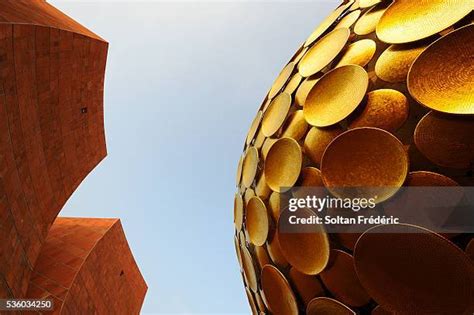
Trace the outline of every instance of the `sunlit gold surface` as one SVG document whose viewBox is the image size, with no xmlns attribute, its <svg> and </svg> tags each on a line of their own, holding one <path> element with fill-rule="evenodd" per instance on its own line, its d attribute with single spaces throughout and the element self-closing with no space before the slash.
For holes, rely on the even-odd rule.
<svg viewBox="0 0 474 315">
<path fill-rule="evenodd" d="M 367 35 L 375 31 L 378 23 L 380 19 L 384 13 L 386 9 L 386 4 L 381 3 L 376 6 L 372 8 L 363 15 L 355 24 L 354 29 L 355 34 L 360 35 Z"/>
<path fill-rule="evenodd" d="M 333 232 L 328 228 L 310 233 L 289 233 L 281 227 L 289 212 L 282 198 L 307 196 L 302 186 L 320 187 L 323 194 L 342 197 L 376 197 L 377 206 L 365 214 L 403 215 L 424 208 L 419 204 L 399 209 L 406 192 L 399 187 L 450 187 L 462 198 L 465 186 L 474 186 L 474 169 L 473 58 L 473 14 L 465 11 L 466 1 L 424 1 L 398 0 L 388 10 L 391 0 L 349 0 L 332 12 L 296 52 L 275 81 L 247 135 L 237 172 L 237 192 L 234 203 L 235 241 L 252 312 L 289 315 L 420 314 L 452 315 L 464 313 L 460 309 L 466 305 L 466 291 L 473 292 L 472 264 L 467 269 L 465 257 L 474 258 L 474 241 L 471 234 L 437 234 L 418 229 L 405 234 L 379 234 L 383 241 L 363 233 L 369 226 L 360 225 L 361 231 Z M 268 289 L 271 303 L 265 298 L 262 269 L 272 269 L 268 272 L 280 289 Z M 346 214 L 326 208 L 320 215 Z M 395 38 L 380 40 L 381 33 Z M 438 193 L 429 200 L 437 204 Z M 396 6 L 411 9 L 393 11 Z M 452 18 L 467 14 L 466 18 Z M 291 188 L 286 195 L 283 188 Z M 464 314 L 474 313 L 470 308 Z"/>
<path fill-rule="evenodd" d="M 258 246 L 262 246 L 265 242 L 267 238 L 269 227 L 269 223 L 267 211 L 266 207 L 264 203 L 260 198 L 255 196 L 250 199 L 247 205 L 246 210 L 246 217 L 247 229 L 249 233 L 250 240 L 254 245 Z"/>
<path fill-rule="evenodd" d="M 245 187 L 250 187 L 252 184 L 254 180 L 257 171 L 259 159 L 257 149 L 253 147 L 249 147 L 243 161 L 242 176 L 242 182 Z"/>
<path fill-rule="evenodd" d="M 289 117 L 286 124 L 283 129 L 282 137 L 292 138 L 298 141 L 307 134 L 308 125 L 304 117 L 304 114 L 302 110 L 297 110 Z"/>
<path fill-rule="evenodd" d="M 290 315 L 298 313 L 298 306 L 293 292 L 286 278 L 278 269 L 271 265 L 266 265 L 262 270 L 261 279 L 263 291 L 270 311 L 274 314 Z"/>
<path fill-rule="evenodd" d="M 401 0 L 397 0 L 388 8 L 377 26 L 377 35 L 382 41 L 394 44 L 411 42 L 425 38 L 440 32 L 452 25 L 460 20 L 474 9 L 474 2 L 469 0 L 463 0 L 447 1 L 443 0 L 425 1 Z"/>
<path fill-rule="evenodd" d="M 290 77 L 296 65 L 292 62 L 290 62 L 281 72 L 273 84 L 268 95 L 269 100 L 270 99 L 277 95 L 278 93 L 283 87 Z"/>
<path fill-rule="evenodd" d="M 262 131 L 265 136 L 269 137 L 276 133 L 283 123 L 287 115 L 292 102 L 291 95 L 287 93 L 282 93 L 273 99 L 265 113 L 263 117 L 262 124 Z"/>
<path fill-rule="evenodd" d="M 265 162 L 264 170 L 268 185 L 274 191 L 279 192 L 285 188 L 291 188 L 296 183 L 302 166 L 302 154 L 300 146 L 294 139 L 288 138 L 282 138 L 275 143 L 271 148 Z"/>
<path fill-rule="evenodd" d="M 315 275 L 320 273 L 325 268 L 329 258 L 329 241 L 327 235 L 321 225 L 315 225 L 311 232 L 308 231 L 304 233 L 292 233 L 284 232 L 280 223 L 278 227 L 278 231 L 280 246 L 283 254 L 288 262 L 300 272 L 310 275 Z M 315 213 L 307 209 L 300 209 L 299 217 L 308 218 Z M 288 222 L 288 216 L 292 214 L 288 211 L 283 211 L 280 216 L 285 216 L 286 222 Z"/>
<path fill-rule="evenodd" d="M 474 64 L 473 60 L 474 52 L 474 25 L 471 24 L 448 34 L 432 44 L 416 59 L 411 68 L 408 77 L 408 87 L 411 95 L 420 103 L 434 110 L 441 112 L 455 114 L 474 114 Z"/>
<path fill-rule="evenodd" d="M 304 146 L 305 154 L 310 157 L 312 161 L 318 165 L 320 165 L 323 154 L 330 142 L 344 131 L 343 129 L 338 126 L 326 128 L 321 128 L 315 127 L 311 128 L 306 137 L 304 142 Z"/>
<path fill-rule="evenodd" d="M 409 69 L 413 62 L 427 46 L 423 43 L 415 45 L 416 44 L 394 45 L 387 48 L 379 57 L 375 66 L 375 72 L 378 77 L 385 81 L 394 83 L 395 82 L 401 82 L 406 81 Z"/>
<path fill-rule="evenodd" d="M 351 128 L 364 127 L 376 127 L 387 131 L 394 132 L 400 128 L 404 124 L 408 117 L 409 111 L 409 107 L 407 99 L 401 92 L 391 89 L 381 89 L 372 91 L 367 94 L 366 102 L 364 107 L 360 114 L 356 115 L 351 122 L 349 126 Z"/>
<path fill-rule="evenodd" d="M 448 116 L 431 112 L 421 119 L 416 128 L 414 138 L 417 148 L 430 160 L 437 165 L 447 167 L 462 169 L 472 167 L 474 160 L 474 117 Z"/>
<path fill-rule="evenodd" d="M 366 292 L 358 280 L 354 266 L 353 257 L 349 254 L 340 250 L 331 250 L 330 259 L 327 268 L 321 274 L 321 278 L 326 288 L 340 301 L 349 306 L 359 307 L 368 304 L 370 300 L 370 296 Z"/>
<path fill-rule="evenodd" d="M 372 192 L 371 188 L 378 187 L 386 187 L 378 197 L 377 202 L 381 202 L 391 197 L 404 182 L 408 172 L 408 157 L 402 144 L 395 136 L 383 130 L 375 128 L 357 128 L 346 132 L 337 137 L 327 148 L 322 158 L 321 169 L 324 184 L 334 194 L 345 198 L 343 187 L 358 187 L 360 195 L 370 198 Z"/>
<path fill-rule="evenodd" d="M 324 297 L 319 297 L 312 300 L 309 304 L 306 310 L 306 315 L 355 315 L 356 313 L 346 306 L 336 300 L 330 298 Z"/>
<path fill-rule="evenodd" d="M 397 227 L 388 225 L 382 225 L 373 228 L 363 234 L 357 242 L 354 253 L 355 266 L 360 280 L 368 292 L 384 309 L 401 314 L 412 314 L 421 309 L 425 314 L 465 314 L 472 311 L 472 293 L 474 277 L 474 265 L 461 249 L 443 237 L 422 228 L 406 225 Z"/>
<path fill-rule="evenodd" d="M 376 44 L 373 40 L 369 39 L 363 39 L 349 45 L 344 53 L 342 57 L 336 66 L 338 67 L 351 64 L 358 65 L 364 67 L 370 62 L 376 50 Z"/>
<path fill-rule="evenodd" d="M 302 106 L 303 106 L 309 93 L 314 86 L 317 82 L 319 80 L 320 76 L 315 76 L 307 78 L 306 78 L 301 84 L 297 90 L 295 96 L 295 101 L 297 105 Z"/>
<path fill-rule="evenodd" d="M 354 65 L 347 65 L 335 69 L 327 73 L 320 79 L 309 93 L 304 106 L 304 115 L 309 124 L 318 127 L 325 127 L 333 125 L 348 117 L 357 107 L 364 97 L 368 86 L 368 77 L 367 73 L 362 67 Z"/>
<path fill-rule="evenodd" d="M 344 47 L 350 35 L 350 31 L 346 28 L 340 28 L 331 32 L 315 43 L 315 45 L 310 48 L 300 62 L 298 68 L 299 72 L 303 77 L 307 77 L 317 73 L 329 64 L 339 53 Z"/>
</svg>

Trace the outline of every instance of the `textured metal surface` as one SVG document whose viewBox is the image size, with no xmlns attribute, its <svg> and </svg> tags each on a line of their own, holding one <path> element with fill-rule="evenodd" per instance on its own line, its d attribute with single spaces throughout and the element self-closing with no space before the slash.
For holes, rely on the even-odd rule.
<svg viewBox="0 0 474 315">
<path fill-rule="evenodd" d="M 257 246 L 251 242 L 237 242 L 248 254 L 257 278 L 250 283 L 255 306 L 258 301 L 257 292 L 264 303 L 251 308 L 262 314 L 422 314 L 471 314 L 474 303 L 472 296 L 474 285 L 471 257 L 474 251 L 472 235 L 442 235 L 413 226 L 417 233 L 404 235 L 386 234 L 380 238 L 364 233 L 328 234 L 323 230 L 312 233 L 282 233 L 279 218 L 289 214 L 280 204 L 280 192 L 295 186 L 324 186 L 337 196 L 339 187 L 374 187 L 385 188 L 378 198 L 377 211 L 393 211 L 388 200 L 404 186 L 474 186 L 474 119 L 472 111 L 474 104 L 472 46 L 473 1 L 411 1 L 357 0 L 344 2 L 318 26 L 298 50 L 275 82 L 260 109 L 267 131 L 263 132 L 263 123 L 252 126 L 253 139 L 248 139 L 243 158 L 253 149 L 252 173 L 238 189 L 243 198 L 243 218 L 236 220 L 237 236 L 246 234 L 238 231 L 264 231 Z M 251 216 L 247 217 L 250 199 L 257 193 L 260 206 L 257 217 L 252 209 Z M 272 101 L 283 97 L 286 101 L 285 106 L 270 108 Z"/>
</svg>

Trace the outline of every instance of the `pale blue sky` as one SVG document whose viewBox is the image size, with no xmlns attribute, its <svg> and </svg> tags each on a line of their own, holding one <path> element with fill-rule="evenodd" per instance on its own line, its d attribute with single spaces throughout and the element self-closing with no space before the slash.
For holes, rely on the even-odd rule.
<svg viewBox="0 0 474 315">
<path fill-rule="evenodd" d="M 50 2 L 110 42 L 105 91 L 105 120 L 109 156 L 90 174 L 69 201 L 61 215 L 92 217 L 120 217 L 133 252 L 149 287 L 143 310 L 144 314 L 187 313 L 250 313 L 236 259 L 233 241 L 233 201 L 236 166 L 248 127 L 273 80 L 306 37 L 338 1 L 298 2 L 294 1 L 264 2 L 225 1 L 201 2 L 78 1 L 50 0 Z"/>
</svg>

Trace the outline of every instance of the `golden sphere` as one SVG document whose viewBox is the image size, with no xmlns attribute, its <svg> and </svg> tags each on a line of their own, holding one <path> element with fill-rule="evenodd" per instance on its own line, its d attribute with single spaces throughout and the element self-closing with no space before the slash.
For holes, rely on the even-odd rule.
<svg viewBox="0 0 474 315">
<path fill-rule="evenodd" d="M 237 170 L 237 190 L 234 201 L 235 244 L 248 299 L 253 313 L 282 315 L 305 314 L 472 314 L 474 310 L 474 239 L 471 234 L 440 234 L 420 226 L 401 224 L 396 231 L 389 225 L 379 225 L 358 233 L 332 233 L 321 226 L 307 233 L 282 232 L 282 222 L 290 215 L 279 198 L 289 191 L 298 197 L 302 186 L 320 187 L 335 197 L 352 197 L 346 188 L 357 187 L 357 194 L 371 194 L 362 188 L 384 188 L 378 197 L 377 206 L 395 212 L 389 201 L 404 187 L 445 187 L 474 186 L 474 2 L 470 0 L 346 0 L 318 25 L 274 81 L 248 132 Z M 306 208 L 305 217 L 310 218 L 314 213 Z"/>
</svg>

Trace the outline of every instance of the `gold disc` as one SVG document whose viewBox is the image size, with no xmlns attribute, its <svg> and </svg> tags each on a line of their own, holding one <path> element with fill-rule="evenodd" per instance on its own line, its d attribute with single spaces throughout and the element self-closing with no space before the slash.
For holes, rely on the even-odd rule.
<svg viewBox="0 0 474 315">
<path fill-rule="evenodd" d="M 278 233 L 277 234 L 275 230 L 272 237 L 271 237 L 269 242 L 267 242 L 267 247 L 268 253 L 271 259 L 274 263 L 276 265 L 281 268 L 285 268 L 288 266 L 288 262 L 282 253 L 279 240 Z"/>
<path fill-rule="evenodd" d="M 261 280 L 262 287 L 266 301 L 267 301 L 269 310 L 274 314 L 289 315 L 298 314 L 298 307 L 295 296 L 285 276 L 275 267 L 271 265 L 267 265 L 262 269 Z"/>
<path fill-rule="evenodd" d="M 318 297 L 312 300 L 311 300 L 307 307 L 306 312 L 307 315 L 357 315 L 352 310 L 340 302 L 330 298 L 324 297 Z"/>
<path fill-rule="evenodd" d="M 241 251 L 241 255 L 243 266 L 244 273 L 248 283 L 248 285 L 253 292 L 256 292 L 258 287 L 257 282 L 257 277 L 256 272 L 251 254 L 245 246 L 244 247 L 240 246 Z"/>
<path fill-rule="evenodd" d="M 283 87 L 291 76 L 296 65 L 292 62 L 289 62 L 283 69 L 280 73 L 276 80 L 274 82 L 270 91 L 269 90 L 268 98 L 271 99 L 278 94 Z"/>
<path fill-rule="evenodd" d="M 284 92 L 275 97 L 270 104 L 263 117 L 262 122 L 262 131 L 265 136 L 269 137 L 275 134 L 282 125 L 287 115 L 292 102 L 291 95 Z"/>
<path fill-rule="evenodd" d="M 382 225 L 371 228 L 360 237 L 355 247 L 354 258 L 357 274 L 362 284 L 373 299 L 385 309 L 400 314 L 463 314 L 472 313 L 472 295 L 474 283 L 474 265 L 461 249 L 443 237 L 426 229 L 410 225 L 400 224 L 396 225 Z"/>
<path fill-rule="evenodd" d="M 305 79 L 301 84 L 297 90 L 295 96 L 295 103 L 300 106 L 302 106 L 305 104 L 307 96 L 311 90 L 320 78 L 320 76 L 313 76 Z"/>
<path fill-rule="evenodd" d="M 393 83 L 400 82 L 405 82 L 410 68 L 415 59 L 420 55 L 427 46 L 425 43 L 420 43 L 416 44 L 392 45 L 385 50 L 379 57 L 375 65 L 375 72 L 378 77 L 384 81 Z"/>
<path fill-rule="evenodd" d="M 260 268 L 261 270 L 265 265 L 270 264 L 271 264 L 271 261 L 269 256 L 265 248 L 265 246 L 255 246 L 255 255 Z"/>
<path fill-rule="evenodd" d="M 250 239 L 250 242 L 257 246 L 262 246 L 266 241 L 268 235 L 269 227 L 269 223 L 267 211 L 265 204 L 259 197 L 254 196 L 250 200 L 246 208 L 246 227 L 248 231 Z"/>
<path fill-rule="evenodd" d="M 235 194 L 234 203 L 234 221 L 237 232 L 241 230 L 243 222 L 243 201 L 242 196 L 238 193 Z"/>
<path fill-rule="evenodd" d="M 354 32 L 358 35 L 367 35 L 375 31 L 380 19 L 384 13 L 386 11 L 387 7 L 386 3 L 381 3 L 374 7 L 373 7 L 362 16 L 356 23 L 354 27 Z"/>
<path fill-rule="evenodd" d="M 360 197 L 374 198 L 373 192 L 377 192 L 376 202 L 379 203 L 386 200 L 395 194 L 404 182 L 408 173 L 408 157 L 402 143 L 393 135 L 381 129 L 367 127 L 352 129 L 342 134 L 332 141 L 323 155 L 321 166 L 322 177 L 326 187 L 335 195 L 339 197 Z M 343 188 L 354 188 L 348 190 Z"/>
<path fill-rule="evenodd" d="M 288 83 L 284 89 L 283 92 L 285 92 L 291 95 L 297 89 L 301 82 L 303 78 L 299 73 L 295 73 L 292 78 L 288 81 Z"/>
<path fill-rule="evenodd" d="M 278 192 L 291 188 L 296 182 L 300 173 L 302 165 L 302 154 L 300 146 L 294 139 L 287 138 L 280 139 L 272 145 L 265 161 L 264 172 L 268 185 L 273 191 Z"/>
<path fill-rule="evenodd" d="M 360 114 L 353 118 L 348 128 L 367 127 L 374 127 L 386 130 L 390 132 L 394 132 L 400 128 L 404 124 L 408 117 L 409 111 L 409 106 L 408 101 L 404 94 L 396 90 L 388 89 L 381 89 L 372 91 L 367 94 L 366 103 Z"/>
<path fill-rule="evenodd" d="M 246 153 L 243 161 L 242 176 L 242 181 L 243 185 L 247 188 L 251 186 L 255 178 L 256 173 L 257 171 L 259 160 L 258 153 L 257 149 L 253 147 L 249 147 Z"/>
<path fill-rule="evenodd" d="M 417 171 L 413 172 L 410 172 L 408 176 L 405 185 L 406 186 L 430 187 L 436 186 L 440 187 L 459 186 L 457 182 L 448 177 L 444 175 L 432 172 L 426 171 Z"/>
<path fill-rule="evenodd" d="M 348 29 L 357 21 L 360 16 L 361 12 L 360 10 L 356 10 L 348 14 L 343 18 L 340 21 L 335 28 L 335 29 L 340 28 L 348 28 Z"/>
<path fill-rule="evenodd" d="M 363 39 L 353 43 L 348 46 L 343 55 L 338 63 L 335 67 L 338 67 L 351 64 L 358 65 L 364 67 L 371 61 L 375 53 L 376 49 L 376 44 L 373 40 L 369 39 Z"/>
<path fill-rule="evenodd" d="M 355 65 L 347 65 L 332 70 L 324 75 L 315 85 L 308 95 L 303 109 L 306 120 L 310 125 L 318 127 L 327 127 L 338 123 L 348 117 L 358 106 L 364 97 L 368 86 L 368 74 L 362 67 Z"/>
<path fill-rule="evenodd" d="M 472 117 L 446 115 L 434 112 L 430 112 L 421 119 L 416 127 L 414 135 L 414 139 L 416 146 L 423 155 L 435 164 L 440 166 L 461 169 L 466 169 L 473 166 L 474 160 L 474 118 Z"/>
<path fill-rule="evenodd" d="M 313 298 L 325 295 L 325 291 L 317 277 L 304 274 L 300 272 L 294 268 L 291 268 L 289 272 L 289 277 L 297 292 L 303 301 L 306 306 Z"/>
<path fill-rule="evenodd" d="M 310 275 L 315 275 L 320 273 L 326 266 L 328 262 L 330 249 L 327 235 L 322 225 L 315 225 L 311 226 L 312 231 L 296 232 L 287 232 L 283 226 L 289 224 L 289 216 L 294 214 L 286 210 L 281 213 L 281 217 L 279 221 L 277 233 L 279 237 L 280 246 L 283 254 L 289 263 L 300 272 Z M 298 209 L 298 218 L 310 218 L 314 213 L 308 209 Z"/>
<path fill-rule="evenodd" d="M 334 126 L 336 127 L 322 128 L 312 127 L 306 136 L 304 143 L 304 153 L 309 156 L 312 161 L 318 165 L 320 165 L 323 154 L 330 142 L 343 132 L 343 129 L 338 126 Z"/>
<path fill-rule="evenodd" d="M 268 153 L 273 145 L 277 140 L 277 139 L 270 138 L 266 138 L 264 142 L 261 150 L 263 159 L 266 160 Z"/>
<path fill-rule="evenodd" d="M 250 306 L 252 311 L 252 314 L 258 314 L 257 306 L 251 291 L 247 288 L 244 289 L 246 289 L 246 293 L 249 303 Z"/>
<path fill-rule="evenodd" d="M 301 60 L 298 66 L 299 73 L 304 77 L 308 77 L 317 73 L 327 66 L 341 52 L 348 40 L 351 32 L 346 28 L 339 28 L 329 33 L 312 46 Z"/>
<path fill-rule="evenodd" d="M 474 64 L 473 60 L 474 52 L 474 24 L 470 24 L 450 33 L 436 41 L 423 51 L 414 62 L 409 72 L 407 84 L 411 95 L 420 103 L 436 111 L 453 114 L 474 114 Z"/>
<path fill-rule="evenodd" d="M 308 47 L 309 46 L 324 33 L 328 30 L 328 29 L 340 16 L 350 5 L 349 3 L 342 5 L 335 10 L 328 16 L 324 19 L 322 23 L 318 25 L 305 42 L 304 47 Z"/>
<path fill-rule="evenodd" d="M 320 275 L 325 287 L 340 301 L 350 306 L 356 307 L 360 307 L 369 303 L 371 299 L 370 297 L 360 283 L 355 270 L 352 255 L 340 250 L 331 250 L 330 258 L 326 269 Z"/>
<path fill-rule="evenodd" d="M 241 156 L 238 163 L 237 169 L 236 182 L 236 186 L 239 186 L 241 181 L 242 175 L 243 160 L 244 158 L 242 154 Z"/>
<path fill-rule="evenodd" d="M 308 125 L 305 120 L 303 110 L 298 110 L 291 114 L 283 128 L 283 132 L 282 137 L 291 138 L 297 141 L 304 137 L 308 129 Z"/>
<path fill-rule="evenodd" d="M 253 121 L 247 135 L 246 144 L 248 145 L 251 143 L 255 136 L 257 132 L 259 126 L 262 119 L 262 111 L 259 111 Z"/>
<path fill-rule="evenodd" d="M 438 33 L 452 25 L 470 13 L 474 8 L 474 2 L 469 0 L 451 1 L 436 0 L 434 1 L 423 1 L 420 5 L 420 2 L 411 0 L 398 0 L 393 2 L 383 15 L 377 26 L 377 35 L 382 41 L 393 44 L 406 43 L 416 41 Z"/>
</svg>

